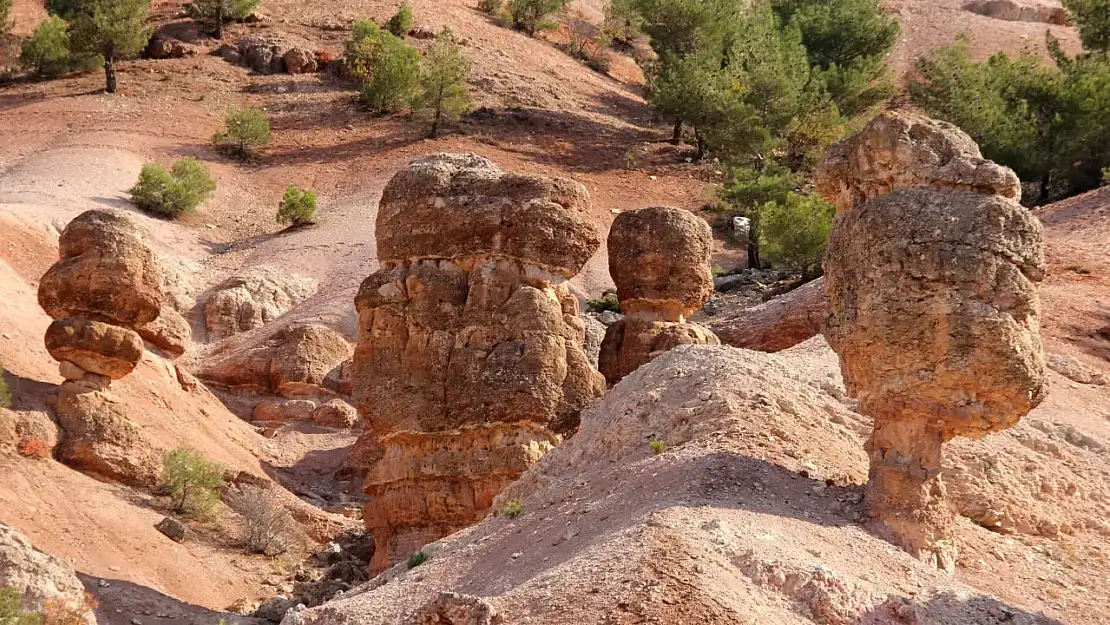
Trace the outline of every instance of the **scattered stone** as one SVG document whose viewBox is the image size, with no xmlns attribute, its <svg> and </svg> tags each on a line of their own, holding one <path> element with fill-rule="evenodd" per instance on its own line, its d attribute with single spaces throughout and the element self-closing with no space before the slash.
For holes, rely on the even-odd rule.
<svg viewBox="0 0 1110 625">
<path fill-rule="evenodd" d="M 501 622 L 497 610 L 487 601 L 479 597 L 451 592 L 443 592 L 434 600 L 421 607 L 405 619 L 404 625 L 438 625 L 442 624 L 463 625 L 495 625 Z"/>
<path fill-rule="evenodd" d="M 416 25 L 408 34 L 415 39 L 428 40 L 437 39 L 437 32 L 432 27 L 425 25 Z"/>
<path fill-rule="evenodd" d="M 181 543 L 187 538 L 187 528 L 179 521 L 170 517 L 164 517 L 155 527 L 158 531 L 175 542 Z"/>
<path fill-rule="evenodd" d="M 361 418 L 357 410 L 345 401 L 338 399 L 333 399 L 321 405 L 312 413 L 311 418 L 314 423 L 327 427 L 347 429 L 355 427 L 361 422 Z"/>
</svg>

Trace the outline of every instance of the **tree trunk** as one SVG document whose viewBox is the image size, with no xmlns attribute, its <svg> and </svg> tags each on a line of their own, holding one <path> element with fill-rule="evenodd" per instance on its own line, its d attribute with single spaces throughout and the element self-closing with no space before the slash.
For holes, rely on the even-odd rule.
<svg viewBox="0 0 1110 625">
<path fill-rule="evenodd" d="M 1042 205 L 1048 203 L 1050 190 L 1049 189 L 1051 178 L 1051 172 L 1045 172 L 1042 177 L 1040 184 L 1040 195 L 1038 204 Z"/>
<path fill-rule="evenodd" d="M 105 59 L 104 66 L 106 82 L 106 93 L 115 93 L 117 90 L 117 82 L 116 71 L 114 65 L 114 59 L 110 56 L 106 56 Z"/>
<path fill-rule="evenodd" d="M 223 39 L 224 15 L 225 11 L 224 0 L 219 0 L 217 4 L 215 20 L 215 24 L 214 37 L 217 39 Z"/>
<path fill-rule="evenodd" d="M 681 144 L 681 137 L 682 127 L 683 123 L 681 118 L 677 118 L 674 123 L 672 137 L 670 142 L 675 145 Z"/>
<path fill-rule="evenodd" d="M 703 137 L 696 126 L 694 130 L 697 149 L 696 160 L 701 160 L 705 155 L 707 146 Z"/>
<path fill-rule="evenodd" d="M 441 107 L 437 106 L 434 114 L 433 121 L 430 132 L 429 137 L 434 138 L 437 136 L 438 126 L 440 122 L 441 114 Z"/>
</svg>

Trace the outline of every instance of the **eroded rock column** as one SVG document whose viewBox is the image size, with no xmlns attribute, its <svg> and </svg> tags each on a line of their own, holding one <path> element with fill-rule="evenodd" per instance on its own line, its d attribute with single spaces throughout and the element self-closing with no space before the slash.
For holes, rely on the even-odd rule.
<svg viewBox="0 0 1110 625">
<path fill-rule="evenodd" d="M 1011 427 L 1042 400 L 1047 390 L 1036 286 L 1044 277 L 1045 265 L 1041 224 L 1017 202 L 1017 179 L 1010 171 L 982 159 L 975 144 L 958 129 L 922 118 L 888 113 L 851 140 L 829 151 L 841 174 L 825 177 L 826 184 L 835 179 L 845 198 L 831 235 L 825 268 L 830 310 L 824 334 L 838 353 L 846 387 L 876 424 L 867 444 L 871 465 L 865 502 L 875 531 L 939 567 L 952 570 L 957 552 L 952 513 L 947 506 L 941 470 L 942 445 L 956 436 L 976 437 Z"/>
<path fill-rule="evenodd" d="M 713 292 L 711 265 L 712 233 L 707 223 L 686 211 L 664 206 L 622 212 L 613 222 L 607 241 L 610 274 L 615 283 L 624 319 L 608 327 L 601 347 L 599 369 L 610 386 L 662 353 L 684 344 L 719 344 L 717 337 L 705 327 L 685 321 L 705 304 Z"/>
<path fill-rule="evenodd" d="M 371 568 L 380 569 L 401 560 L 424 544 L 484 518 L 495 495 L 577 426 L 579 412 L 604 390 L 604 381 L 591 367 L 583 350 L 584 327 L 567 284 L 600 245 L 599 234 L 589 217 L 586 188 L 569 180 L 507 174 L 477 155 L 440 154 L 415 161 L 388 182 L 379 207 L 376 234 L 381 269 L 364 280 L 355 302 L 359 315 L 359 338 L 351 369 L 355 399 L 367 422 L 367 432 L 351 451 L 355 462 L 367 470 L 365 489 L 372 498 L 363 515 L 378 544 Z"/>
</svg>

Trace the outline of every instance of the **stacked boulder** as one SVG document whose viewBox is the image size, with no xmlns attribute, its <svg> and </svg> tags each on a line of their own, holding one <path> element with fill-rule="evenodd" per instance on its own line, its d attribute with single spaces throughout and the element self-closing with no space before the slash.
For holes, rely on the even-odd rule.
<svg viewBox="0 0 1110 625">
<path fill-rule="evenodd" d="M 687 211 L 665 207 L 652 207 L 620 213 L 614 221 L 607 240 L 610 274 L 614 281 L 624 318 L 608 327 L 600 349 L 599 369 L 611 386 L 662 353 L 684 344 L 719 345 L 719 340 L 709 329 L 686 320 L 706 303 L 714 290 L 711 268 L 712 232 L 707 223 Z"/>
<path fill-rule="evenodd" d="M 381 570 L 429 542 L 483 519 L 496 495 L 577 426 L 580 410 L 604 391 L 604 379 L 591 367 L 583 350 L 584 327 L 567 284 L 599 247 L 600 237 L 590 218 L 586 188 L 570 180 L 506 174 L 489 161 L 476 155 L 439 154 L 414 161 L 387 184 L 379 208 L 375 235 L 382 267 L 364 281 L 356 298 L 359 332 L 351 376 L 356 401 L 368 428 L 352 452 L 352 463 L 366 471 L 365 489 L 372 498 L 363 516 L 377 543 L 372 569 Z"/>
<path fill-rule="evenodd" d="M 829 312 L 824 334 L 839 357 L 847 391 L 859 399 L 861 411 L 874 418 L 874 429 L 867 446 L 871 464 L 865 502 L 874 528 L 885 537 L 942 568 L 952 569 L 957 552 L 953 521 L 941 475 L 941 445 L 957 436 L 977 437 L 1011 427 L 1042 400 L 1048 389 L 1040 332 L 1036 286 L 1046 274 L 1041 223 L 1017 202 L 1021 187 L 1012 171 L 983 159 L 972 139 L 955 127 L 918 116 L 888 113 L 872 122 L 861 134 L 833 147 L 818 175 L 818 189 L 840 200 L 825 265 Z"/>
<path fill-rule="evenodd" d="M 45 343 L 50 355 L 60 362 L 60 372 L 66 379 L 94 390 L 100 390 L 131 372 L 142 358 L 145 345 L 137 330 L 158 318 L 165 300 L 163 268 L 138 228 L 123 215 L 105 210 L 93 210 L 83 213 L 70 222 L 61 234 L 59 242 L 60 260 L 52 266 L 42 278 L 38 293 L 39 305 L 55 320 L 46 331 Z"/>
</svg>

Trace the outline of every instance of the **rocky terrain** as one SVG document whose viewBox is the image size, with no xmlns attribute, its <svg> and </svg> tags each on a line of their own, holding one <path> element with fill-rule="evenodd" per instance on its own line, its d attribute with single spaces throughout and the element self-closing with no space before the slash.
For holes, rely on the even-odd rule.
<svg viewBox="0 0 1110 625">
<path fill-rule="evenodd" d="M 939 572 L 871 531 L 866 495 L 875 409 L 860 398 L 861 375 L 843 377 L 837 355 L 820 336 L 827 316 L 824 280 L 762 303 L 763 276 L 733 304 L 711 292 L 710 266 L 735 266 L 741 253 L 718 234 L 708 236 L 707 188 L 724 180 L 717 164 L 690 162 L 691 146 L 675 146 L 641 99 L 642 77 L 631 58 L 617 54 L 608 76 L 592 71 L 545 40 L 503 29 L 464 0 L 410 2 L 422 29 L 454 28 L 475 66 L 470 88 L 478 111 L 440 139 L 430 140 L 404 116 L 370 118 L 345 86 L 307 71 L 315 49 L 339 55 L 351 21 L 392 15 L 393 2 L 315 3 L 264 0 L 261 21 L 228 26 L 227 48 L 200 33 L 176 0 L 153 3 L 162 56 L 120 64 L 121 94 L 106 95 L 98 72 L 0 85 L 0 357 L 13 402 L 0 410 L 0 584 L 19 588 L 29 606 L 92 595 L 99 623 L 441 623 L 1100 623 L 1110 604 L 1110 461 L 1110 190 L 1103 189 L 1034 211 L 1044 228 L 1044 279 L 1037 287 L 1044 358 L 1037 401 L 998 419 L 1011 428 L 978 440 L 955 437 L 944 444 L 943 469 L 955 571 Z M 848 208 L 910 185 L 986 194 L 997 207 L 1011 206 L 1004 175 L 946 138 L 925 153 L 882 143 L 884 132 L 833 154 L 822 190 Z M 1079 43 L 1051 0 L 989 2 L 889 0 L 904 29 L 891 62 L 903 74 L 918 55 L 967 31 L 976 56 L 1040 46 L 1047 27 L 1072 51 Z M 163 453 L 185 444 L 224 468 L 227 504 L 216 521 L 182 521 L 187 537 L 179 543 L 157 528 L 172 512 L 157 486 Z M 184 156 L 210 164 L 218 191 L 196 214 L 172 223 L 137 212 L 126 196 L 143 163 Z M 239 494 L 265 488 L 306 538 L 302 549 L 276 558 L 244 551 Z M 209 142 L 227 110 L 245 105 L 262 107 L 273 120 L 274 141 L 244 165 L 215 153 Z M 282 231 L 272 220 L 282 191 L 290 182 L 319 191 L 318 226 Z M 579 316 L 580 303 L 614 288 L 630 317 Z M 45 12 L 37 0 L 15 0 L 14 33 L 28 35 Z M 236 58 L 242 41 L 271 50 L 265 73 Z M 606 391 L 598 357 L 607 334 L 618 365 Z M 597 24 L 604 3 L 579 0 L 570 13 Z M 867 169 L 855 154 L 887 154 L 882 167 Z M 981 382 L 1001 387 L 1003 372 L 986 365 Z M 677 208 L 670 219 L 635 211 L 655 205 Z M 641 237 L 656 227 L 666 247 Z M 268 73 L 279 45 L 282 73 Z"/>
</svg>

